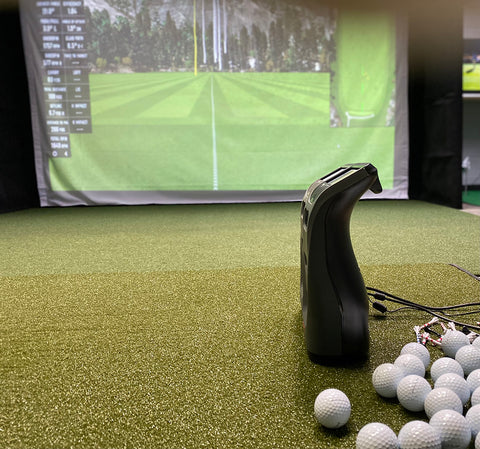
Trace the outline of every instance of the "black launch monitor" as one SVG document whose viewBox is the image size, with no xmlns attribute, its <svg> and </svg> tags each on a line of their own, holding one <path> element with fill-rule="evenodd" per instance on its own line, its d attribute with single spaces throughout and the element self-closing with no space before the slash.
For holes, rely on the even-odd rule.
<svg viewBox="0 0 480 449">
<path fill-rule="evenodd" d="M 301 207 L 301 280 L 300 293 L 306 345 L 310 359 L 317 363 L 340 363 L 365 359 L 368 355 L 369 343 L 368 320 L 368 301 L 365 285 L 355 257 L 350 238 L 350 217 L 356 203 L 368 189 L 375 193 L 380 193 L 382 189 L 375 166 L 367 163 L 345 165 L 314 182 L 306 191 Z"/>
</svg>

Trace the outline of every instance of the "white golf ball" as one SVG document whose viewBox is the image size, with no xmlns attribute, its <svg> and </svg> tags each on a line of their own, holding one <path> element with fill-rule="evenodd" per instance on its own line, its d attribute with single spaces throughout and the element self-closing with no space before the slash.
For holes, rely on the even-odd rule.
<svg viewBox="0 0 480 449">
<path fill-rule="evenodd" d="M 480 404 L 480 387 L 477 387 L 473 392 L 471 396 L 471 406 L 473 406 L 479 404 Z"/>
<path fill-rule="evenodd" d="M 480 338 L 478 337 L 477 337 L 473 340 L 472 345 L 478 348 L 480 348 Z"/>
<path fill-rule="evenodd" d="M 480 387 L 480 369 L 476 369 L 469 374 L 466 379 L 472 393 L 479 387 Z"/>
<path fill-rule="evenodd" d="M 452 410 L 442 410 L 438 412 L 430 419 L 429 424 L 438 431 L 442 444 L 442 449 L 466 449 L 469 447 L 472 437 L 470 426 L 465 418 L 462 414 Z"/>
<path fill-rule="evenodd" d="M 351 405 L 347 396 L 341 390 L 331 388 L 323 391 L 316 398 L 314 405 L 314 412 L 318 422 L 325 427 L 334 429 L 345 425 L 350 417 L 351 411 Z"/>
<path fill-rule="evenodd" d="M 471 345 L 466 345 L 459 348 L 455 356 L 455 360 L 459 362 L 462 367 L 464 371 L 464 374 L 468 376 L 469 374 L 477 369 L 480 369 L 480 351 L 478 348 Z"/>
<path fill-rule="evenodd" d="M 467 383 L 465 379 L 457 374 L 451 373 L 447 373 L 440 376 L 437 380 L 434 385 L 435 388 L 445 387 L 450 389 L 456 393 L 459 397 L 463 405 L 467 403 L 470 398 L 470 390 Z"/>
<path fill-rule="evenodd" d="M 476 449 L 480 449 L 480 434 L 476 434 L 478 435 L 475 438 L 475 444 L 474 448 Z"/>
<path fill-rule="evenodd" d="M 375 422 L 364 425 L 357 435 L 356 442 L 356 449 L 398 449 L 398 440 L 396 435 L 391 428 L 384 424 Z"/>
<path fill-rule="evenodd" d="M 398 367 L 390 363 L 385 363 L 378 366 L 374 371 L 372 375 L 372 383 L 375 390 L 380 396 L 387 398 L 391 398 L 396 397 L 397 388 L 400 381 L 404 376 L 403 371 Z"/>
<path fill-rule="evenodd" d="M 416 356 L 421 359 L 424 364 L 426 370 L 430 362 L 430 353 L 426 347 L 420 343 L 416 342 L 410 342 L 405 345 L 401 350 L 401 354 L 412 354 Z"/>
<path fill-rule="evenodd" d="M 424 408 L 425 399 L 432 389 L 430 385 L 426 379 L 417 375 L 409 375 L 400 380 L 397 390 L 397 396 L 400 403 L 407 410 L 415 412 L 422 411 Z"/>
<path fill-rule="evenodd" d="M 480 431 L 480 405 L 479 404 L 472 406 L 467 412 L 465 416 L 465 417 L 470 426 L 472 432 L 472 436 L 477 436 L 477 435 Z"/>
<path fill-rule="evenodd" d="M 425 367 L 422 361 L 416 356 L 412 354 L 403 354 L 398 356 L 394 362 L 394 365 L 400 368 L 405 376 L 413 374 L 423 377 L 425 376 Z"/>
<path fill-rule="evenodd" d="M 461 366 L 456 360 L 449 357 L 443 357 L 438 359 L 431 365 L 430 369 L 430 373 L 433 383 L 442 375 L 446 373 L 454 373 L 464 377 L 464 372 Z"/>
<path fill-rule="evenodd" d="M 470 345 L 470 342 L 468 338 L 463 332 L 455 330 L 448 329 L 442 338 L 442 342 L 441 347 L 446 356 L 454 358 L 456 353 L 459 348 L 466 345 Z"/>
<path fill-rule="evenodd" d="M 425 399 L 424 408 L 426 415 L 430 418 L 436 413 L 441 410 L 448 409 L 453 410 L 459 413 L 463 413 L 463 406 L 462 402 L 456 393 L 450 389 L 442 387 L 438 388 L 435 388 L 428 393 Z"/>
<path fill-rule="evenodd" d="M 399 444 L 401 449 L 442 449 L 440 436 L 437 430 L 424 421 L 415 420 L 410 422 L 409 422 L 403 426 L 398 435 Z"/>
</svg>

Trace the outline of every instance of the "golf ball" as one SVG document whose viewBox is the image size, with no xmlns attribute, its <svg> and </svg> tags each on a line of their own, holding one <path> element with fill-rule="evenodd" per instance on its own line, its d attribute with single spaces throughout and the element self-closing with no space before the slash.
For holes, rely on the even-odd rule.
<svg viewBox="0 0 480 449">
<path fill-rule="evenodd" d="M 474 390 L 471 396 L 471 406 L 473 406 L 479 404 L 480 404 L 480 387 L 478 387 L 478 388 Z"/>
<path fill-rule="evenodd" d="M 435 388 L 428 393 L 425 399 L 424 408 L 426 415 L 430 418 L 436 413 L 441 410 L 448 409 L 456 411 L 459 413 L 463 413 L 463 406 L 462 402 L 456 393 L 450 389 L 442 387 L 438 388 Z"/>
<path fill-rule="evenodd" d="M 437 430 L 424 421 L 415 420 L 410 422 L 409 422 L 403 426 L 398 435 L 399 444 L 401 449 L 442 449 L 440 436 Z"/>
<path fill-rule="evenodd" d="M 430 369 L 430 373 L 433 383 L 442 375 L 446 373 L 454 373 L 464 377 L 464 372 L 461 366 L 456 360 L 449 357 L 443 357 L 438 359 L 431 365 Z"/>
<path fill-rule="evenodd" d="M 378 366 L 374 371 L 372 377 L 372 383 L 375 390 L 380 396 L 387 398 L 391 398 L 396 397 L 397 388 L 400 381 L 404 376 L 403 371 L 398 367 L 393 364 L 389 363 L 385 363 Z"/>
<path fill-rule="evenodd" d="M 400 403 L 407 410 L 414 412 L 423 411 L 425 399 L 432 389 L 430 385 L 426 379 L 417 375 L 409 375 L 400 380 L 397 390 L 397 396 Z"/>
<path fill-rule="evenodd" d="M 472 345 L 480 349 L 480 338 L 478 337 L 477 337 L 473 340 Z"/>
<path fill-rule="evenodd" d="M 466 379 L 472 393 L 479 387 L 480 387 L 480 369 L 476 369 L 469 374 Z"/>
<path fill-rule="evenodd" d="M 394 365 L 400 368 L 405 376 L 413 374 L 423 377 L 425 376 L 425 367 L 422 361 L 416 356 L 412 354 L 403 354 L 398 356 L 394 362 Z"/>
<path fill-rule="evenodd" d="M 469 374 L 477 369 L 480 369 L 480 351 L 477 347 L 470 345 L 466 345 L 459 348 L 455 356 L 455 360 L 459 362 L 462 367 L 464 371 L 464 374 L 468 376 Z"/>
<path fill-rule="evenodd" d="M 370 423 L 364 426 L 359 432 L 356 439 L 356 449 L 398 449 L 398 440 L 396 435 L 391 428 L 384 424 L 373 422 L 375 423 Z"/>
<path fill-rule="evenodd" d="M 467 403 L 470 398 L 470 389 L 465 379 L 457 374 L 451 373 L 447 373 L 440 376 L 437 380 L 434 385 L 435 388 L 445 387 L 450 389 L 456 393 L 462 402 L 463 406 Z"/>
<path fill-rule="evenodd" d="M 476 405 L 472 406 L 467 412 L 465 416 L 466 419 L 470 426 L 472 432 L 472 436 L 476 437 L 478 433 L 479 435 L 480 429 L 480 405 Z"/>
<path fill-rule="evenodd" d="M 467 449 L 472 439 L 471 429 L 466 419 L 462 414 L 452 410 L 442 410 L 438 412 L 430 419 L 429 424 L 439 432 L 442 445 L 442 449 Z"/>
<path fill-rule="evenodd" d="M 422 360 L 426 370 L 430 362 L 430 354 L 428 350 L 425 346 L 420 343 L 416 342 L 410 342 L 405 345 L 401 350 L 401 355 L 406 354 L 412 354 L 416 356 Z"/>
<path fill-rule="evenodd" d="M 316 398 L 314 405 L 314 411 L 317 421 L 322 425 L 328 428 L 334 429 L 345 425 L 350 417 L 351 411 L 351 405 L 347 396 L 341 390 L 331 388 L 323 391 Z"/>
<path fill-rule="evenodd" d="M 450 357 L 455 358 L 456 353 L 459 348 L 466 345 L 470 345 L 470 342 L 468 338 L 463 332 L 449 329 L 445 333 L 442 338 L 442 349 L 446 356 Z"/>
</svg>

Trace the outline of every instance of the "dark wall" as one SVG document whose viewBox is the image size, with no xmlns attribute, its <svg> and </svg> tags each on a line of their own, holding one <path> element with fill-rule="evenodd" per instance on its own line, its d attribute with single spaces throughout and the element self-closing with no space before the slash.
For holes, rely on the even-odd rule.
<svg viewBox="0 0 480 449">
<path fill-rule="evenodd" d="M 0 212 L 4 212 L 40 206 L 36 186 L 30 111 L 28 89 L 22 43 L 18 10 L 14 7 L 6 9 L 0 8 L 0 52 L 2 59 L 0 74 Z"/>
<path fill-rule="evenodd" d="M 403 11 L 409 18 L 409 130 L 410 134 L 409 181 L 409 196 L 413 198 L 457 208 L 461 208 L 462 102 L 461 92 L 462 56 L 462 28 L 463 6 L 462 1 L 436 0 L 432 2 L 416 2 Z M 35 174 L 28 91 L 18 10 L 13 0 L 9 8 L 2 8 L 0 2 L 0 53 L 2 57 L 2 69 L 0 73 L 0 212 L 29 208 L 39 206 Z M 385 2 L 372 1 L 367 5 L 374 9 Z M 355 1 L 351 3 L 357 7 L 364 3 Z"/>
<path fill-rule="evenodd" d="M 425 8 L 411 11 L 409 21 L 409 128 L 410 148 L 409 171 L 409 197 L 457 208 L 462 206 L 462 76 L 463 34 L 463 7 L 461 2 L 438 1 L 435 14 Z"/>
</svg>

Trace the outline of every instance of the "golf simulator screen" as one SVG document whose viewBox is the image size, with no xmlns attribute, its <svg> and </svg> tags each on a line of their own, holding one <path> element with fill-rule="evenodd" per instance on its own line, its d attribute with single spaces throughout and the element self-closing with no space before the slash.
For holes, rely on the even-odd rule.
<svg viewBox="0 0 480 449">
<path fill-rule="evenodd" d="M 382 175 L 383 193 L 378 197 L 407 198 L 408 154 L 407 128 L 404 38 L 398 18 L 379 12 L 338 11 L 312 1 L 249 0 L 21 0 L 20 8 L 31 103 L 38 190 L 42 206 L 301 200 L 306 189 L 318 176 L 350 161 L 370 161 Z"/>
</svg>

